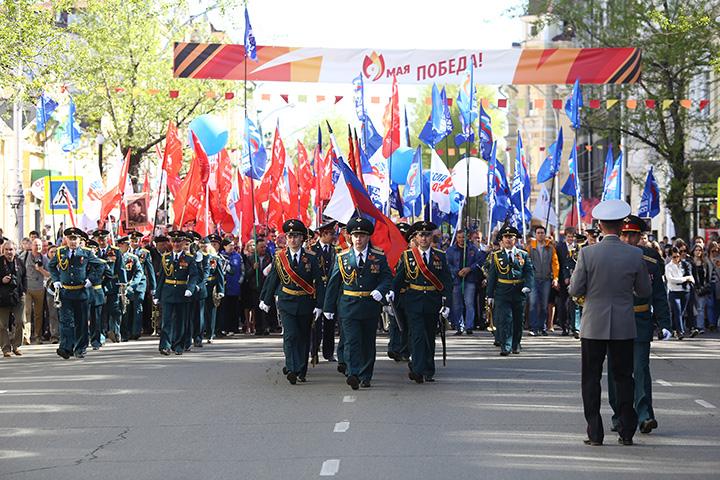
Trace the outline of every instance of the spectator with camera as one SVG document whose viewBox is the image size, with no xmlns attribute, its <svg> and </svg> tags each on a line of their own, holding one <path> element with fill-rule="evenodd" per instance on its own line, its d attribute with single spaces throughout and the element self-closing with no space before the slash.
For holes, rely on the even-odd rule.
<svg viewBox="0 0 720 480">
<path fill-rule="evenodd" d="M 2 245 L 2 256 L 0 256 L 0 345 L 4 358 L 11 357 L 11 352 L 18 356 L 22 355 L 20 350 L 23 338 L 23 330 L 25 293 L 27 288 L 27 278 L 24 266 L 16 254 L 16 246 L 14 242 L 6 239 Z M 11 315 L 15 321 L 11 325 Z"/>
<path fill-rule="evenodd" d="M 47 269 L 48 262 L 48 258 L 42 254 L 43 244 L 41 238 L 35 238 L 32 241 L 30 250 L 19 255 L 22 262 L 27 273 L 27 291 L 25 305 L 25 315 L 24 336 L 30 336 L 30 343 L 37 344 L 42 343 L 43 331 L 43 314 L 45 298 L 45 282 L 50 275 Z M 31 318 L 32 320 L 32 330 L 31 327 Z"/>
</svg>

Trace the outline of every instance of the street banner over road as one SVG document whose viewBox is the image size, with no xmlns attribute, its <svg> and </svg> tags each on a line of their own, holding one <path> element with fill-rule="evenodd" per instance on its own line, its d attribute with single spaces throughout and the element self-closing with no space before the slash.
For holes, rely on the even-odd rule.
<svg viewBox="0 0 720 480">
<path fill-rule="evenodd" d="M 366 83 L 374 84 L 391 83 L 394 73 L 402 84 L 460 83 L 467 68 L 474 67 L 474 79 L 477 84 L 572 84 L 577 78 L 583 84 L 635 83 L 639 78 L 641 71 L 641 53 L 639 48 L 579 48 L 480 50 L 391 50 L 308 48 L 257 46 L 258 62 L 249 62 L 247 66 L 248 81 L 350 83 L 361 71 Z M 183 43 L 174 45 L 174 76 L 179 78 L 245 80 L 244 47 L 240 44 Z"/>
</svg>

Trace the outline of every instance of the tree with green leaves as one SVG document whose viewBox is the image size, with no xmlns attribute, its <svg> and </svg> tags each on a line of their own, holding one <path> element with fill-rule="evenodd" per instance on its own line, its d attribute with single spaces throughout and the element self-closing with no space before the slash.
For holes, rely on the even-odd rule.
<svg viewBox="0 0 720 480">
<path fill-rule="evenodd" d="M 664 197 L 679 237 L 688 238 L 690 231 L 690 216 L 686 210 L 688 189 L 691 178 L 691 161 L 709 158 L 713 152 L 708 141 L 715 132 L 715 117 L 706 110 L 684 108 L 679 101 L 712 89 L 714 77 L 711 73 L 717 63 L 720 52 L 719 22 L 720 2 L 695 0 L 629 0 L 600 2 L 565 0 L 552 0 L 532 5 L 539 12 L 550 12 L 539 17 L 537 27 L 552 23 L 566 25 L 565 36 L 571 35 L 581 47 L 640 47 L 642 54 L 642 76 L 635 85 L 585 86 L 585 96 L 626 99 L 633 98 L 657 99 L 656 108 L 584 110 L 582 128 L 605 133 L 617 145 L 622 135 L 632 140 L 634 148 L 644 148 L 650 152 L 650 160 L 668 173 L 670 183 Z M 663 100 L 672 100 L 671 104 L 663 106 Z"/>
<path fill-rule="evenodd" d="M 230 103 L 224 97 L 225 91 L 236 91 L 241 84 L 235 82 L 173 78 L 173 41 L 226 41 L 215 32 L 207 19 L 207 13 L 212 10 L 224 12 L 237 3 L 230 0 L 218 0 L 201 12 L 192 14 L 189 0 L 86 0 L 84 8 L 76 12 L 74 20 L 68 25 L 70 59 L 67 63 L 67 76 L 69 87 L 78 93 L 75 97 L 79 114 L 90 133 L 100 131 L 113 144 L 119 146 L 123 154 L 131 150 L 131 173 L 136 179 L 140 159 L 164 139 L 169 120 L 182 127 L 201 114 L 220 111 L 228 107 Z M 177 97 L 171 98 L 169 91 L 178 91 Z"/>
</svg>

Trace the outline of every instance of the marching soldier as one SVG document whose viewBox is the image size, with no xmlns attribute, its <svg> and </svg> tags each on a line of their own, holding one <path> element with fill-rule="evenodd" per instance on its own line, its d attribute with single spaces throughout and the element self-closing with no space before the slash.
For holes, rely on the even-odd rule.
<svg viewBox="0 0 720 480">
<path fill-rule="evenodd" d="M 93 254 L 91 250 L 80 246 L 80 238 L 87 236 L 82 230 L 73 227 L 66 229 L 63 233 L 67 244 L 57 249 L 56 253 L 49 261 L 49 269 L 56 293 L 60 292 L 61 307 L 59 312 L 60 320 L 60 344 L 55 353 L 67 360 L 73 354 L 78 358 L 83 358 L 86 345 L 81 344 L 82 339 L 78 339 L 76 330 L 84 328 L 87 332 L 88 312 L 88 299 L 87 288 L 93 285 L 89 277 L 94 273 L 93 269 L 104 269 L 102 262 Z"/>
<path fill-rule="evenodd" d="M 336 221 L 332 220 L 318 227 L 317 231 L 319 235 L 318 241 L 313 244 L 311 248 L 316 255 L 322 274 L 322 279 L 326 287 L 339 249 L 334 245 L 335 235 Z M 310 333 L 314 341 L 311 347 L 311 356 L 314 363 L 318 362 L 320 346 L 322 345 L 322 350 L 323 358 L 330 362 L 336 361 L 334 356 L 335 346 L 335 319 L 329 319 L 322 317 L 320 321 L 316 321 L 314 331 Z"/>
<path fill-rule="evenodd" d="M 211 235 L 200 242 L 200 251 L 208 260 L 208 275 L 206 283 L 206 298 L 202 301 L 203 315 L 203 322 L 200 326 L 199 331 L 195 332 L 194 340 L 196 345 L 202 346 L 203 331 L 209 343 L 214 337 L 217 309 L 224 295 L 224 288 L 225 282 L 222 264 L 223 260 L 216 252 L 211 243 L 213 235 Z M 219 246 L 219 237 L 217 242 Z"/>
<path fill-rule="evenodd" d="M 397 290 L 394 301 L 395 311 L 399 316 L 399 318 L 392 318 L 389 323 L 389 337 L 387 351 L 388 357 L 396 361 L 409 361 L 410 357 L 409 338 L 409 329 L 404 309 L 405 305 L 405 294 L 407 288 Z M 398 222 L 397 227 L 408 242 L 408 248 L 411 248 L 409 239 L 410 225 L 404 222 Z M 401 332 L 398 324 L 402 325 L 403 329 Z"/>
<path fill-rule="evenodd" d="M 394 301 L 394 291 L 407 290 L 404 294 L 403 308 L 407 315 L 412 355 L 408 377 L 418 383 L 433 382 L 435 371 L 434 359 L 435 349 L 435 339 L 438 323 L 443 329 L 449 314 L 449 307 L 445 306 L 448 286 L 452 287 L 452 279 L 444 252 L 432 247 L 432 234 L 438 228 L 433 222 L 419 221 L 413 224 L 409 232 L 410 239 L 415 239 L 416 246 L 403 252 L 393 282 L 393 289 L 388 295 L 388 301 Z M 438 322 L 441 316 L 443 321 Z"/>
<path fill-rule="evenodd" d="M 641 433 L 647 434 L 658 427 L 652 404 L 652 381 L 650 371 L 650 344 L 653 338 L 656 323 L 660 330 L 659 339 L 668 340 L 671 336 L 671 322 L 664 277 L 664 261 L 653 248 L 642 246 L 643 258 L 646 263 L 652 286 L 652 295 L 648 297 L 634 297 L 634 313 L 637 335 L 634 342 L 633 355 L 634 405 Z M 646 222 L 638 216 L 630 215 L 625 219 L 620 239 L 631 245 L 638 246 L 642 233 L 648 230 Z M 618 431 L 620 418 L 613 372 L 608 372 L 608 391 L 609 401 L 614 413 L 612 419 L 613 424 L 612 431 Z"/>
<path fill-rule="evenodd" d="M 120 332 L 120 341 L 127 342 L 130 338 L 134 336 L 133 332 L 138 331 L 138 337 L 142 322 L 142 304 L 147 286 L 147 281 L 145 275 L 144 270 L 139 258 L 129 250 L 129 237 L 125 236 L 117 239 L 118 246 L 123 254 L 123 264 L 126 272 L 127 282 L 124 293 L 126 300 L 126 304 L 124 308 Z"/>
<path fill-rule="evenodd" d="M 373 247 L 369 244 L 370 236 L 374 230 L 373 224 L 365 218 L 355 217 L 347 223 L 347 230 L 351 237 L 352 247 L 338 254 L 329 280 L 323 310 L 326 318 L 331 319 L 337 314 L 341 322 L 341 330 L 344 336 L 344 359 L 347 364 L 347 377 L 346 382 L 353 390 L 370 387 L 376 355 L 376 345 L 377 323 L 382 309 L 381 302 L 390 289 L 392 277 L 384 252 L 380 249 Z"/>
<path fill-rule="evenodd" d="M 564 324 L 562 335 L 569 336 L 569 330 L 573 332 L 574 338 L 579 339 L 580 326 L 583 298 L 573 297 L 568 295 L 566 302 L 566 311 L 568 318 L 560 323 Z M 586 245 L 589 237 L 577 232 L 574 236 L 574 244 L 568 247 L 567 257 L 563 263 L 563 268 L 561 273 L 563 280 L 567 280 L 568 285 L 576 266 L 579 252 L 582 247 Z"/>
<path fill-rule="evenodd" d="M 500 344 L 501 350 L 500 355 L 519 354 L 523 328 L 526 298 L 530 290 L 529 286 L 534 284 L 534 274 L 531 260 L 527 252 L 515 246 L 519 233 L 516 228 L 506 225 L 501 228 L 499 234 L 501 238 L 501 249 L 489 256 L 487 293 L 488 303 L 493 310 L 493 318 L 497 331 L 497 340 Z"/>
<path fill-rule="evenodd" d="M 186 236 L 190 242 L 186 248 L 189 253 L 194 256 L 199 275 L 196 286 L 191 299 L 190 311 L 187 320 L 183 343 L 185 352 L 191 351 L 192 346 L 203 347 L 202 340 L 203 330 L 205 323 L 205 313 L 204 304 L 207 297 L 207 279 L 209 275 L 209 259 L 208 255 L 202 253 L 199 246 L 199 242 L 202 238 L 200 234 L 194 231 L 188 231 Z"/>
<path fill-rule="evenodd" d="M 195 259 L 185 251 L 185 232 L 173 231 L 168 235 L 171 239 L 173 250 L 162 255 L 161 269 L 156 296 L 157 300 L 162 304 L 162 317 L 159 350 L 162 355 L 170 355 L 172 350 L 177 355 L 182 355 L 184 348 L 184 332 L 187 322 L 191 298 L 196 288 L 200 275 Z"/>
<path fill-rule="evenodd" d="M 95 269 L 96 273 L 90 277 L 92 285 L 88 289 L 88 294 L 89 298 L 90 342 L 93 350 L 98 350 L 106 340 L 102 330 L 102 310 L 106 300 L 103 283 L 113 275 L 105 260 L 99 259 L 103 264 L 103 268 Z M 97 241 L 93 240 L 89 240 L 86 245 L 97 255 L 99 245 Z"/>
<path fill-rule="evenodd" d="M 90 338 L 93 348 L 102 346 L 105 342 L 105 335 L 114 342 L 120 342 L 120 326 L 122 315 L 122 310 L 120 296 L 120 291 L 124 290 L 127 279 L 126 273 L 122 259 L 123 255 L 119 248 L 109 245 L 108 241 L 109 231 L 102 229 L 94 230 L 92 235 L 98 243 L 98 257 L 106 262 L 112 276 L 106 277 L 103 282 L 105 293 L 105 303 L 102 309 L 102 318 L 101 329 Z"/>
<path fill-rule="evenodd" d="M 313 321 L 317 322 L 322 312 L 322 307 L 325 294 L 325 285 L 315 252 L 302 248 L 303 243 L 308 233 L 306 227 L 299 219 L 286 220 L 282 227 L 287 239 L 287 248 L 276 250 L 273 266 L 270 270 L 260 295 L 261 300 L 259 306 L 266 313 L 270 311 L 270 306 L 276 303 L 278 314 L 283 324 L 283 346 L 285 357 L 285 366 L 283 371 L 288 381 L 294 385 L 298 380 L 305 383 L 310 349 L 310 333 Z"/>
<path fill-rule="evenodd" d="M 143 235 L 139 232 L 135 231 L 130 233 L 130 249 L 133 254 L 137 256 L 143 268 L 144 275 L 147 283 L 145 294 L 141 299 L 139 305 L 140 313 L 138 322 L 132 325 L 132 329 L 130 333 L 130 340 L 138 340 L 142 332 L 145 315 L 145 310 L 151 310 L 152 306 L 152 300 L 156 287 L 157 280 L 152 257 L 151 252 L 140 245 L 140 241 Z"/>
</svg>

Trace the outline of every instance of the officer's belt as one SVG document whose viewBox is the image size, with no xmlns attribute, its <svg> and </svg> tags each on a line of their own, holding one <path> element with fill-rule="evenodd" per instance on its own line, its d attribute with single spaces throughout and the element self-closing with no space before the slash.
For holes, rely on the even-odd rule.
<svg viewBox="0 0 720 480">
<path fill-rule="evenodd" d="M 94 284 L 93 289 L 99 290 L 100 289 L 102 289 L 102 285 L 95 285 Z"/>
<path fill-rule="evenodd" d="M 86 287 L 84 284 L 78 285 L 76 285 L 62 284 L 62 288 L 66 289 L 67 290 L 80 290 Z"/>
<path fill-rule="evenodd" d="M 522 283 L 524 281 L 520 279 L 504 279 L 500 278 L 496 280 L 500 283 L 507 284 L 513 284 L 513 285 Z"/>
<path fill-rule="evenodd" d="M 165 282 L 166 284 L 173 285 L 186 285 L 188 282 L 185 280 L 178 280 L 166 279 Z"/>
<path fill-rule="evenodd" d="M 650 311 L 650 305 L 648 304 L 642 304 L 640 305 L 635 305 L 633 308 L 634 312 L 637 313 L 641 313 Z"/>
<path fill-rule="evenodd" d="M 216 279 L 216 276 L 209 276 L 207 279 L 207 281 L 212 281 Z"/>
<path fill-rule="evenodd" d="M 437 291 L 437 289 L 433 286 L 432 285 L 428 286 L 412 284 L 409 284 L 409 289 L 419 291 Z"/>
<path fill-rule="evenodd" d="M 371 292 L 369 291 L 353 291 L 345 289 L 343 291 L 344 296 L 345 295 L 359 297 L 367 297 L 371 296 Z"/>
<path fill-rule="evenodd" d="M 308 293 L 303 290 L 296 290 L 285 287 L 282 287 L 282 291 L 287 294 L 295 296 L 305 296 L 309 295 Z"/>
</svg>

